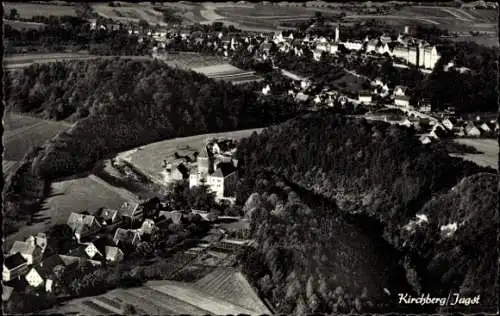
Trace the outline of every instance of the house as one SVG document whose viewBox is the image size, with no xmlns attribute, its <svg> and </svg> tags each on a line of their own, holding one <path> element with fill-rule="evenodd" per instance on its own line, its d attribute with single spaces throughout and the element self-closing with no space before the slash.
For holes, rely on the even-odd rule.
<svg viewBox="0 0 500 316">
<path fill-rule="evenodd" d="M 445 119 L 441 122 L 443 126 L 445 126 L 449 131 L 450 129 L 450 131 L 454 129 L 456 122 L 456 121 L 450 118 L 447 118 Z"/>
<path fill-rule="evenodd" d="M 46 292 L 52 292 L 54 289 L 55 283 L 57 279 L 57 274 L 62 272 L 66 265 L 62 259 L 57 255 L 53 255 L 33 267 L 25 276 L 26 280 L 30 286 L 37 288 L 43 285 Z"/>
<path fill-rule="evenodd" d="M 233 163 L 227 162 L 222 162 L 217 165 L 217 168 L 213 174 L 208 176 L 207 180 L 210 189 L 216 193 L 216 198 L 221 198 L 226 196 L 230 196 L 233 194 L 238 180 L 237 171 Z"/>
<path fill-rule="evenodd" d="M 42 260 L 43 253 L 41 247 L 34 244 L 30 242 L 15 241 L 8 254 L 14 254 L 19 253 L 26 260 L 28 265 L 36 264 Z"/>
<path fill-rule="evenodd" d="M 135 222 L 143 220 L 144 212 L 144 210 L 139 203 L 134 201 L 132 202 L 127 201 L 123 203 L 119 210 L 118 210 L 121 216 L 125 218 L 130 220 L 131 222 Z"/>
<path fill-rule="evenodd" d="M 365 104 L 368 104 L 372 102 L 372 97 L 370 93 L 368 92 L 360 92 L 358 96 L 358 101 Z"/>
<path fill-rule="evenodd" d="M 113 238 L 113 242 L 118 246 L 123 245 L 130 245 L 135 246 L 141 241 L 141 237 L 139 232 L 136 230 L 134 230 L 118 228 Z"/>
<path fill-rule="evenodd" d="M 45 233 L 39 233 L 34 236 L 31 236 L 26 239 L 25 242 L 32 244 L 33 246 L 37 246 L 41 248 L 42 253 L 44 253 L 48 242 L 47 237 Z"/>
<path fill-rule="evenodd" d="M 179 163 L 174 168 L 171 163 L 166 163 L 162 172 L 163 177 L 165 185 L 175 181 L 181 181 L 189 178 L 189 170 L 187 166 L 183 163 Z"/>
<path fill-rule="evenodd" d="M 305 102 L 309 99 L 309 95 L 304 94 L 303 92 L 300 92 L 295 95 L 295 101 L 301 102 Z"/>
<path fill-rule="evenodd" d="M 393 95 L 396 96 L 405 96 L 408 90 L 408 87 L 400 85 L 397 85 L 394 89 Z"/>
<path fill-rule="evenodd" d="M 94 215 L 90 215 L 78 213 L 71 213 L 66 224 L 70 227 L 79 243 L 84 238 L 90 236 L 100 231 L 102 227 Z"/>
<path fill-rule="evenodd" d="M 421 135 L 419 139 L 420 142 L 425 145 L 426 144 L 428 144 L 432 142 L 432 139 L 427 135 Z"/>
<path fill-rule="evenodd" d="M 107 208 L 101 208 L 96 215 L 99 220 L 103 226 L 108 225 L 110 225 L 118 223 L 121 221 L 121 218 L 118 210 Z"/>
<path fill-rule="evenodd" d="M 479 127 L 480 130 L 486 133 L 488 133 L 492 131 L 492 128 L 485 122 L 483 122 Z"/>
<path fill-rule="evenodd" d="M 20 277 L 24 275 L 28 270 L 28 263 L 26 259 L 18 252 L 4 257 L 2 277 L 2 281 L 6 282 Z"/>
<path fill-rule="evenodd" d="M 394 99 L 394 104 L 397 106 L 404 108 L 408 108 L 410 107 L 409 103 L 410 99 L 410 97 L 405 95 L 396 95 Z"/>
<path fill-rule="evenodd" d="M 80 256 L 74 255 L 58 255 L 65 265 L 65 266 L 69 266 L 74 264 L 77 265 L 81 265 L 86 262 L 91 264 L 94 267 L 103 265 L 101 261 L 93 260 L 88 259 L 85 255 L 85 251 L 84 248 L 86 247 L 81 247 L 82 251 L 76 251 L 81 253 L 81 255 Z M 70 251 L 70 253 L 77 253 L 74 251 Z"/>
<path fill-rule="evenodd" d="M 479 128 L 477 128 L 473 122 L 469 122 L 465 127 L 465 131 L 464 129 L 466 135 L 472 137 L 477 137 L 481 136 L 481 132 Z"/>
<path fill-rule="evenodd" d="M 140 229 L 143 234 L 151 235 L 156 226 L 155 227 L 155 222 L 151 219 L 145 219 Z"/>
<path fill-rule="evenodd" d="M 183 215 L 181 212 L 177 211 L 161 211 L 159 215 L 158 220 L 159 224 L 160 222 L 162 223 L 165 221 L 170 220 L 175 224 L 181 224 L 181 221 L 183 217 Z"/>
</svg>

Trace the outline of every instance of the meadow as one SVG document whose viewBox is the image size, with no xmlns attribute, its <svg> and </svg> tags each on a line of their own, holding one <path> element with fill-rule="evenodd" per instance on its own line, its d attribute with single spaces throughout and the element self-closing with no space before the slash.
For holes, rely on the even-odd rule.
<svg viewBox="0 0 500 316">
<path fill-rule="evenodd" d="M 21 18 L 30 18 L 34 16 L 51 16 L 49 15 L 58 16 L 76 16 L 76 9 L 74 6 L 64 5 L 58 5 L 44 4 L 34 3 L 12 2 L 4 2 L 3 4 L 5 12 L 10 12 L 11 9 L 16 9 L 19 14 Z"/>
<path fill-rule="evenodd" d="M 482 153 L 472 154 L 466 154 L 464 155 L 454 154 L 451 156 L 461 157 L 466 160 L 472 161 L 481 166 L 490 167 L 498 170 L 499 150 L 498 141 L 495 139 L 484 139 L 462 138 L 458 138 L 453 141 L 458 143 L 474 147 Z"/>
<path fill-rule="evenodd" d="M 180 155 L 187 155 L 192 156 L 194 152 L 199 151 L 206 140 L 213 137 L 224 137 L 238 139 L 250 136 L 254 132 L 260 132 L 262 129 L 250 129 L 237 131 L 212 134 L 206 134 L 180 138 L 171 139 L 151 144 L 118 154 L 116 157 L 119 160 L 125 160 L 150 178 L 154 182 L 161 183 L 162 179 L 161 173 L 163 161 L 172 157 L 176 151 Z"/>
<path fill-rule="evenodd" d="M 42 209 L 34 217 L 32 225 L 25 225 L 15 233 L 6 237 L 6 243 L 11 243 L 15 240 L 23 240 L 32 234 L 45 231 L 50 227 L 57 224 L 65 224 L 71 212 L 79 212 L 87 210 L 91 213 L 102 207 L 114 208 L 118 208 L 126 201 L 136 201 L 137 199 L 134 195 L 123 189 L 113 187 L 101 179 L 93 175 L 88 175 L 83 177 L 67 179 L 56 181 L 51 184 L 51 192 L 42 205 Z"/>
</svg>

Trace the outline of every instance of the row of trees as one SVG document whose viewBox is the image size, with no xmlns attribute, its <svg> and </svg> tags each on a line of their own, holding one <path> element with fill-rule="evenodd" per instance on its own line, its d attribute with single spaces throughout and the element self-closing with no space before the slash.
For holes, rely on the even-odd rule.
<svg viewBox="0 0 500 316">
<path fill-rule="evenodd" d="M 402 252 L 410 264 L 405 266 L 409 274 L 417 272 L 418 278 L 408 276 L 415 290 L 429 291 L 437 295 L 460 290 L 485 295 L 482 307 L 489 306 L 495 296 L 485 293 L 494 288 L 494 278 L 490 278 L 493 269 L 482 259 L 473 264 L 467 250 L 472 244 L 466 238 L 486 246 L 495 242 L 494 234 L 489 233 L 493 226 L 483 221 L 483 215 L 499 208 L 495 200 L 493 175 L 477 176 L 478 185 L 470 179 L 462 187 L 470 186 L 474 194 L 465 192 L 445 194 L 462 178 L 483 171 L 493 171 L 450 156 L 439 144 L 427 146 L 421 145 L 415 136 L 415 131 L 382 123 L 369 123 L 363 120 L 352 120 L 324 113 L 316 113 L 290 121 L 241 141 L 238 151 L 241 161 L 246 161 L 244 171 L 246 181 L 239 186 L 239 201 L 244 200 L 252 190 L 262 187 L 264 192 L 274 192 L 257 182 L 260 170 L 267 168 L 285 176 L 295 183 L 336 201 L 343 212 L 358 212 L 377 219 L 383 225 L 384 235 L 389 242 Z M 462 230 L 453 241 L 439 235 L 440 225 L 446 225 L 454 221 L 458 224 L 466 215 L 475 223 L 470 229 Z M 419 213 L 427 215 L 432 223 L 422 227 L 423 231 L 409 234 L 405 227 Z M 478 247 L 472 256 L 485 259 L 497 256 L 492 248 Z M 481 265 L 485 274 L 484 278 L 472 271 L 474 264 Z M 471 213 L 463 208 L 470 203 L 476 211 Z M 450 257 L 452 251 L 454 261 L 442 259 Z M 487 218 L 498 218 L 497 212 Z M 443 208 L 447 210 L 447 215 L 442 213 Z M 306 236 L 304 231 L 298 236 Z"/>
</svg>

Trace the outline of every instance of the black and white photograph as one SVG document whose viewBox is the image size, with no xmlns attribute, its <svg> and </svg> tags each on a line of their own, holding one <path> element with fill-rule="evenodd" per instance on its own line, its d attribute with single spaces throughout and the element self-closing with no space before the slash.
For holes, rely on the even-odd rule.
<svg viewBox="0 0 500 316">
<path fill-rule="evenodd" d="M 316 1 L 298 2 L 244 1 L 233 2 L 35 1 L 3 2 L 2 219 L 2 315 L 222 315 L 451 314 L 499 314 L 499 145 L 499 2 L 485 1 Z"/>
</svg>

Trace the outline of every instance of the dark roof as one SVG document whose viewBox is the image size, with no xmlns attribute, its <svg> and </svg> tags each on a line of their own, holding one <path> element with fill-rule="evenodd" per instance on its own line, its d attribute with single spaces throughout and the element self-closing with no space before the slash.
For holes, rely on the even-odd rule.
<svg viewBox="0 0 500 316">
<path fill-rule="evenodd" d="M 107 222 L 110 222 L 113 218 L 118 212 L 118 210 L 107 208 L 103 208 L 99 210 L 98 217 L 102 219 Z"/>
<path fill-rule="evenodd" d="M 72 249 L 69 251 L 69 255 L 72 256 L 83 258 L 88 258 L 88 256 L 85 250 L 86 246 L 84 245 L 80 245 L 76 248 Z"/>
<path fill-rule="evenodd" d="M 214 174 L 214 176 L 219 177 L 225 177 L 229 175 L 235 171 L 235 167 L 234 167 L 233 163 L 229 162 L 222 162 L 217 165 L 217 168 Z"/>
<path fill-rule="evenodd" d="M 182 163 L 180 163 L 177 167 L 177 168 L 179 171 L 183 176 L 183 178 L 188 178 L 189 176 L 189 170 L 187 166 Z"/>
<path fill-rule="evenodd" d="M 105 254 L 105 247 L 108 246 L 112 245 L 108 238 L 104 237 L 100 237 L 92 241 L 92 244 L 97 248 L 99 252 L 103 255 Z"/>
<path fill-rule="evenodd" d="M 22 256 L 19 252 L 15 252 L 17 253 L 8 256 L 4 258 L 4 264 L 7 268 L 12 269 L 17 267 L 23 264 L 26 264 L 27 262 Z"/>
<path fill-rule="evenodd" d="M 62 266 L 66 266 L 64 261 L 57 255 L 54 255 L 44 260 L 34 267 L 34 268 L 40 275 L 44 279 L 49 277 L 53 275 L 54 273 L 54 268 L 59 265 Z"/>
<path fill-rule="evenodd" d="M 3 285 L 14 289 L 15 290 L 20 292 L 21 291 L 25 289 L 28 285 L 28 283 L 26 279 L 24 278 L 15 278 L 15 279 L 8 281 L 2 281 L 2 283 Z"/>
<path fill-rule="evenodd" d="M 123 229 L 119 228 L 115 233 L 114 239 L 116 243 L 116 241 L 128 243 L 132 243 L 133 240 L 136 235 L 138 235 L 139 234 L 135 231 Z"/>
</svg>

